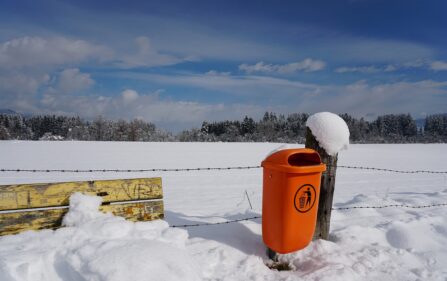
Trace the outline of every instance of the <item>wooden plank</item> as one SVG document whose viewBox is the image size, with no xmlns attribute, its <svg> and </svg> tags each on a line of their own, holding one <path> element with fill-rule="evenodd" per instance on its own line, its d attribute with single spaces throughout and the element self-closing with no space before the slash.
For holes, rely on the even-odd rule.
<svg viewBox="0 0 447 281">
<path fill-rule="evenodd" d="M 162 198 L 162 185 L 161 178 L 140 178 L 136 179 L 105 180 L 97 181 L 70 182 L 58 183 L 23 184 L 21 185 L 6 185 L 0 186 L 0 210 L 11 210 L 58 206 L 68 206 L 70 195 L 75 192 L 81 192 L 84 194 L 101 196 L 104 202 L 129 201 L 136 200 L 157 199 Z"/>
<path fill-rule="evenodd" d="M 29 230 L 55 229 L 60 227 L 62 222 L 63 216 L 68 212 L 68 208 L 58 208 L 60 209 L 36 210 L 24 211 L 9 213 L 0 213 L 0 236 L 3 235 L 16 234 L 23 231 Z M 112 212 L 114 215 L 123 217 L 131 221 L 149 221 L 164 218 L 163 201 L 161 200 L 155 200 L 157 201 L 152 201 L 105 205 L 100 206 L 100 210 L 104 212 Z"/>
</svg>

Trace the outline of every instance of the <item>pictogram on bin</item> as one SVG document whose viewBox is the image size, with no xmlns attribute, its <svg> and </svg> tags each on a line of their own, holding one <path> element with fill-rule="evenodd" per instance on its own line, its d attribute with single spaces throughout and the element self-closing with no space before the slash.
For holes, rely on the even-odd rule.
<svg viewBox="0 0 447 281">
<path fill-rule="evenodd" d="M 280 253 L 289 253 L 306 247 L 312 239 L 315 229 L 317 215 L 321 176 L 322 172 L 326 170 L 326 165 L 322 163 L 319 154 L 313 149 L 289 149 L 281 150 L 270 155 L 262 162 L 263 172 L 262 226 L 262 234 L 264 242 L 271 250 Z"/>
</svg>

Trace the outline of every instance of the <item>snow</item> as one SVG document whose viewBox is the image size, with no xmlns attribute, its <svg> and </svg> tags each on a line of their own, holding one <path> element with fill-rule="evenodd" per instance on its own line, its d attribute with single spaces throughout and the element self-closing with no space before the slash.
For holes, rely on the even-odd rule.
<svg viewBox="0 0 447 281">
<path fill-rule="evenodd" d="M 348 148 L 349 144 L 349 139 L 350 133 L 347 125 L 343 119 L 337 115 L 329 112 L 321 112 L 310 116 L 307 121 L 306 125 L 311 131 L 314 136 L 319 143 L 321 147 L 323 147 L 328 154 L 334 156 L 340 151 Z"/>
<path fill-rule="evenodd" d="M 332 214 L 330 241 L 315 241 L 302 251 L 280 256 L 280 261 L 289 263 L 293 270 L 279 272 L 268 268 L 262 237 L 260 219 L 212 226 L 181 228 L 170 228 L 169 225 L 217 222 L 261 215 L 262 203 L 262 169 L 245 170 L 129 173 L 29 173 L 6 172 L 0 173 L 0 184 L 162 176 L 163 182 L 166 220 L 134 223 L 96 211 L 100 198 L 73 195 L 70 202 L 71 209 L 65 220 L 67 226 L 56 231 L 29 232 L 0 238 L 0 280 L 10 281 L 23 280 L 37 281 L 132 280 L 352 280 L 447 280 L 447 207 L 440 207 L 420 209 L 400 208 L 335 210 Z M 276 143 L 124 143 L 102 142 L 36 142 L 2 141 L 0 145 L 0 168 L 73 169 L 121 168 L 130 169 L 248 166 L 259 165 L 268 152 L 281 145 Z M 447 174 L 399 174 L 376 171 L 343 169 L 339 167 L 337 174 L 334 203 L 335 208 L 358 206 L 380 206 L 394 204 L 419 205 L 447 203 Z M 447 144 L 355 145 L 338 157 L 339 165 L 368 166 L 404 170 L 424 170 L 447 171 L 446 157 Z M 247 190 L 253 209 L 249 205 L 245 194 Z"/>
<path fill-rule="evenodd" d="M 16 280 L 51 281 L 61 280 L 70 281 L 114 281 L 133 280 L 137 281 L 151 280 L 201 280 L 201 275 L 199 267 L 185 250 L 185 246 L 188 236 L 185 230 L 169 228 L 168 224 L 162 220 L 148 223 L 133 223 L 112 215 L 99 212 L 98 208 L 101 202 L 101 198 L 74 193 L 70 198 L 70 209 L 64 220 L 66 227 L 55 231 L 48 230 L 37 232 L 26 232 L 19 235 L 3 237 L 0 241 L 0 246 L 2 250 L 0 257 L 0 274 L 2 281 Z"/>
<path fill-rule="evenodd" d="M 64 216 L 62 224 L 66 226 L 79 226 L 98 217 L 104 216 L 98 210 L 102 202 L 102 198 L 98 196 L 86 196 L 81 193 L 76 192 L 70 196 L 69 205 L 69 212 Z"/>
</svg>

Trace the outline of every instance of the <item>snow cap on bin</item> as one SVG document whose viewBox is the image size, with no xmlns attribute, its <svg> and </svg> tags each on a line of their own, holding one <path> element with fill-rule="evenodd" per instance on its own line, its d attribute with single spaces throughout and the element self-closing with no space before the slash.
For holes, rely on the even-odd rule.
<svg viewBox="0 0 447 281">
<path fill-rule="evenodd" d="M 315 150 L 306 148 L 298 148 L 294 149 L 286 149 L 277 151 L 269 155 L 261 164 L 262 167 L 270 169 L 277 170 L 282 172 L 295 173 L 310 173 L 321 172 L 326 170 L 326 165 L 322 163 L 319 154 Z"/>
</svg>

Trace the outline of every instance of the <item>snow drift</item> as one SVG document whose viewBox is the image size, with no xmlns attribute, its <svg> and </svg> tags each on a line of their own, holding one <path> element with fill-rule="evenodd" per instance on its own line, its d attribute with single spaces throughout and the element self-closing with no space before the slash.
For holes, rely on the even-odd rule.
<svg viewBox="0 0 447 281">
<path fill-rule="evenodd" d="M 102 198 L 87 196 L 75 192 L 70 199 L 70 209 L 64 219 L 64 224 L 68 226 L 57 230 L 30 231 L 17 235 L 0 238 L 0 280 L 5 281 L 141 281 L 153 280 L 162 281 L 193 280 L 201 280 L 199 268 L 192 257 L 185 251 L 185 243 L 188 238 L 187 232 L 183 230 L 170 228 L 165 221 L 141 222 L 134 223 L 112 215 L 101 213 L 98 209 Z"/>
</svg>

